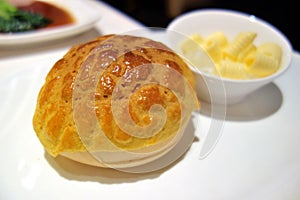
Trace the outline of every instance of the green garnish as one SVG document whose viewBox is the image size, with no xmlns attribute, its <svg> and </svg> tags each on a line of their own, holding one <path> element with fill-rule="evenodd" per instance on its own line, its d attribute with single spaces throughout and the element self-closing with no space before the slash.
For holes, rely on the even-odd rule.
<svg viewBox="0 0 300 200">
<path fill-rule="evenodd" d="M 4 33 L 8 33 L 21 32 L 32 30 L 44 27 L 53 22 L 49 19 L 40 14 L 30 12 L 21 10 L 12 5 L 4 0 L 0 0 L 0 32 Z"/>
</svg>

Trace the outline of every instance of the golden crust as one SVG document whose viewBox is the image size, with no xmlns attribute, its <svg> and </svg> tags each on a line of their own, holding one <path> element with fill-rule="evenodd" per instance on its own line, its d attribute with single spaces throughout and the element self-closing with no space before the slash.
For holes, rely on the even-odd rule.
<svg viewBox="0 0 300 200">
<path fill-rule="evenodd" d="M 78 87 L 83 91 L 88 91 L 90 82 L 86 82 L 86 77 L 90 77 L 95 71 L 104 69 L 100 75 L 95 90 L 92 90 L 92 98 L 95 102 L 92 109 L 101 128 L 107 138 L 117 147 L 128 150 L 138 150 L 168 139 L 178 131 L 180 125 L 181 111 L 180 103 L 174 93 L 169 89 L 153 82 L 137 88 L 133 94 L 129 97 L 129 112 L 133 121 L 140 126 L 146 126 L 151 123 L 152 118 L 149 115 L 149 110 L 153 104 L 159 104 L 165 109 L 167 118 L 164 128 L 150 138 L 142 138 L 133 136 L 128 134 L 119 127 L 114 119 L 112 108 L 112 103 L 113 93 L 118 82 L 125 76 L 126 81 L 139 77 L 141 81 L 150 80 L 149 75 L 149 71 L 154 70 L 167 80 L 170 87 L 177 87 L 180 93 L 185 91 L 180 80 L 173 76 L 169 77 L 169 72 L 161 72 L 151 68 L 142 69 L 136 72 L 135 76 L 131 75 L 133 69 L 138 69 L 139 66 L 155 63 L 175 70 L 186 78 L 186 79 L 193 88 L 195 84 L 194 76 L 183 60 L 162 43 L 156 42 L 146 38 L 116 35 L 105 35 L 87 43 L 78 45 L 73 47 L 65 54 L 63 58 L 56 62 L 48 74 L 44 84 L 39 93 L 36 108 L 33 119 L 33 127 L 39 139 L 47 151 L 53 156 L 57 156 L 58 154 L 67 155 L 78 152 L 87 152 L 87 144 L 91 148 L 101 148 L 101 138 L 97 138 L 97 134 L 89 135 L 90 141 L 84 144 L 78 133 L 78 128 L 75 124 L 74 111 L 82 115 L 79 121 L 85 129 L 89 129 L 94 120 L 87 116 L 82 117 L 88 108 L 83 103 L 74 109 L 74 88 Z M 121 111 L 120 116 L 124 115 Z M 93 68 L 90 66 L 99 66 Z"/>
</svg>

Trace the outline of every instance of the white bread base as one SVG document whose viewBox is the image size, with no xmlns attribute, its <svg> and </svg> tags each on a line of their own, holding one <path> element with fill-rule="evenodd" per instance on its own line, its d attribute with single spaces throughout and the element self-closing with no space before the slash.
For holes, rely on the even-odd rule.
<svg viewBox="0 0 300 200">
<path fill-rule="evenodd" d="M 179 142 L 179 138 L 177 137 L 172 140 L 168 140 L 159 144 L 149 147 L 143 149 L 135 152 L 124 151 L 112 152 L 92 152 L 94 153 L 86 152 L 64 152 L 59 155 L 61 155 L 72 160 L 85 164 L 97 167 L 120 169 L 134 167 L 146 164 L 157 159 L 161 157 L 167 153 Z"/>
</svg>

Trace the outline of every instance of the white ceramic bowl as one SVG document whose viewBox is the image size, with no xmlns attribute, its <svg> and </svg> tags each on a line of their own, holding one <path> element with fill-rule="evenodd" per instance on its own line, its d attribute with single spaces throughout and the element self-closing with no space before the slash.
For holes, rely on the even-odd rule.
<svg viewBox="0 0 300 200">
<path fill-rule="evenodd" d="M 267 77 L 247 80 L 238 80 L 218 77 L 200 70 L 193 68 L 192 69 L 195 73 L 197 81 L 197 93 L 199 98 L 211 103 L 222 104 L 232 104 L 240 102 L 249 94 L 267 84 L 271 82 L 286 71 L 290 64 L 292 56 L 292 47 L 289 41 L 284 34 L 280 32 L 277 28 L 267 22 L 252 15 L 231 10 L 217 9 L 203 9 L 186 13 L 177 17 L 171 22 L 167 28 L 167 32 L 177 34 L 169 34 L 172 48 L 182 55 L 183 55 L 179 46 L 182 40 L 193 34 L 198 33 L 204 36 L 208 35 L 217 31 L 222 31 L 227 36 L 228 40 L 233 39 L 239 32 L 248 31 L 256 32 L 255 45 L 264 42 L 274 42 L 281 46 L 282 50 L 282 57 L 280 69 L 275 73 Z"/>
</svg>

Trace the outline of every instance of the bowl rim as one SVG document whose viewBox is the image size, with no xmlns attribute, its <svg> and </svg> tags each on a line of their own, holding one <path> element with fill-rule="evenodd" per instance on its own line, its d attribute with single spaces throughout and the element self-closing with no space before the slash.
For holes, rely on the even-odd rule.
<svg viewBox="0 0 300 200">
<path fill-rule="evenodd" d="M 168 25 L 166 30 L 175 31 L 183 35 L 187 35 L 177 30 L 173 30 L 175 25 L 177 25 L 179 21 L 186 19 L 190 17 L 202 15 L 216 15 L 220 16 L 220 14 L 230 15 L 234 17 L 239 17 L 243 20 L 250 20 L 261 26 L 265 27 L 269 29 L 278 35 L 282 40 L 286 47 L 287 52 L 285 52 L 286 60 L 285 66 L 281 65 L 279 69 L 274 73 L 268 76 L 264 77 L 249 79 L 232 79 L 224 77 L 219 77 L 216 75 L 211 74 L 200 70 L 195 67 L 190 67 L 193 72 L 198 73 L 211 79 L 215 79 L 220 80 L 227 82 L 238 83 L 252 83 L 273 80 L 282 75 L 286 71 L 287 71 L 292 61 L 292 54 L 293 48 L 290 41 L 285 34 L 272 24 L 265 20 L 252 14 L 232 9 L 216 8 L 202 8 L 200 9 L 193 10 L 182 14 L 174 18 Z"/>
</svg>

